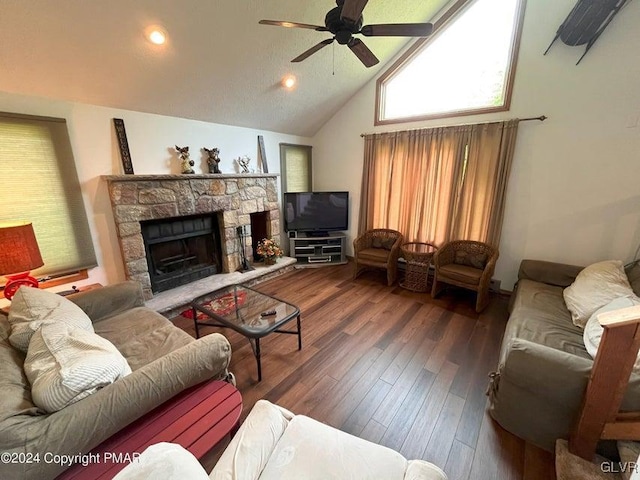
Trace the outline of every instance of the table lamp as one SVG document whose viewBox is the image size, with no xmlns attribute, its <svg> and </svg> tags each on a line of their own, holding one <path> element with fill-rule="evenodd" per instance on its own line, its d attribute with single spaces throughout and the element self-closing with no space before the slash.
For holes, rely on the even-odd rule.
<svg viewBox="0 0 640 480">
<path fill-rule="evenodd" d="M 4 297 L 10 300 L 21 286 L 26 286 L 38 288 L 38 281 L 30 275 L 30 271 L 44 265 L 32 226 L 32 223 L 19 222 L 0 222 L 0 275 L 5 275 L 7 279 L 4 289 Z"/>
</svg>

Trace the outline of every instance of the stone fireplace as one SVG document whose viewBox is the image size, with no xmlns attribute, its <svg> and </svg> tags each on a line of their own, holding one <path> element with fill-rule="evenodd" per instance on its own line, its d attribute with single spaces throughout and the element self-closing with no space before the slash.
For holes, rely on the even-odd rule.
<svg viewBox="0 0 640 480">
<path fill-rule="evenodd" d="M 247 174 L 243 175 L 209 174 L 205 175 L 130 175 L 106 176 L 118 237 L 127 278 L 139 281 L 143 286 L 146 298 L 151 298 L 153 293 L 215 273 L 235 272 L 241 264 L 240 247 L 237 227 L 247 227 L 248 235 L 243 246 L 246 256 L 251 260 L 253 255 L 252 220 L 259 216 L 265 224 L 255 234 L 270 236 L 280 243 L 280 219 L 277 188 L 277 174 Z M 160 238 L 165 233 L 169 240 Z"/>
</svg>

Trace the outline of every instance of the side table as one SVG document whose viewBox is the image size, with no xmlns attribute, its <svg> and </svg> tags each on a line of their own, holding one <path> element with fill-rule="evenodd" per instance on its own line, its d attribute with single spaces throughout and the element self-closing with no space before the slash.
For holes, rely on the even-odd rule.
<svg viewBox="0 0 640 480">
<path fill-rule="evenodd" d="M 428 292 L 427 283 L 429 267 L 432 258 L 437 248 L 433 245 L 429 243 L 417 242 L 404 243 L 400 248 L 402 257 L 406 260 L 406 272 L 404 280 L 400 285 L 403 288 L 417 292 Z"/>
</svg>

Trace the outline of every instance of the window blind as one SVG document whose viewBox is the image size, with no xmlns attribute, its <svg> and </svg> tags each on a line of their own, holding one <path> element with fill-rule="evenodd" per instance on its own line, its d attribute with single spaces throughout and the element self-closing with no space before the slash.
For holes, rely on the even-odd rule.
<svg viewBox="0 0 640 480">
<path fill-rule="evenodd" d="M 0 196 L 3 206 L 0 216 L 1 220 L 19 220 L 32 222 L 37 240 L 45 265 L 33 272 L 36 277 L 65 274 L 97 266 L 93 244 L 65 120 L 60 119 L 0 113 L 0 164 L 2 168 L 2 186 Z"/>
<path fill-rule="evenodd" d="M 283 192 L 307 192 L 312 191 L 312 175 L 311 152 L 311 146 L 285 144 L 281 144 L 281 172 L 283 184 Z"/>
</svg>

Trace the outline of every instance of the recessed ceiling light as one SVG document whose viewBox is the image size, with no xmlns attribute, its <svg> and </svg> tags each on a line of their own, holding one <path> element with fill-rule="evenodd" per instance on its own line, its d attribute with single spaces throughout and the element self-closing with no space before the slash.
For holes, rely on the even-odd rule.
<svg viewBox="0 0 640 480">
<path fill-rule="evenodd" d="M 156 25 L 145 28 L 145 35 L 148 40 L 152 43 L 158 45 L 162 45 L 166 43 L 167 39 L 167 33 L 163 28 Z"/>
<path fill-rule="evenodd" d="M 297 84 L 297 80 L 295 76 L 293 75 L 286 75 L 286 76 L 282 78 L 282 86 L 288 90 L 292 90 L 296 85 Z"/>
</svg>

